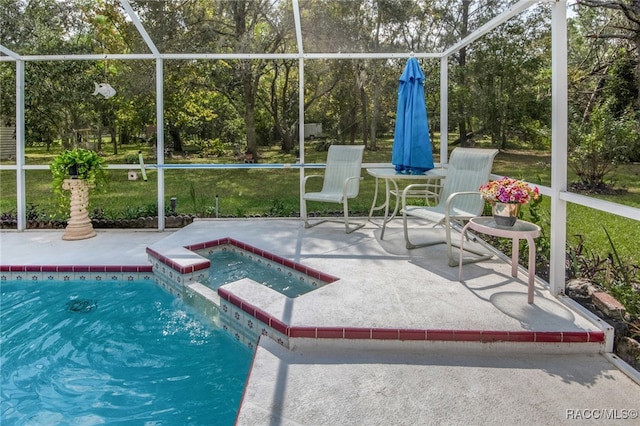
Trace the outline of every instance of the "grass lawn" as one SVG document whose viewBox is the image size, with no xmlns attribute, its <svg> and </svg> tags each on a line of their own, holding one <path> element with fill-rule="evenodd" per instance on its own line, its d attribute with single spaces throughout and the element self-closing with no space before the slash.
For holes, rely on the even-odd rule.
<svg viewBox="0 0 640 426">
<path fill-rule="evenodd" d="M 281 216 L 297 216 L 299 212 L 299 195 L 300 177 L 298 168 L 285 169 L 169 169 L 165 171 L 165 205 L 169 207 L 172 196 L 177 199 L 177 213 L 214 217 L 217 197 L 220 217 L 239 217 L 264 215 Z M 568 237 L 570 245 L 577 242 L 577 235 L 582 235 L 587 248 L 604 256 L 611 250 L 603 228 L 608 230 L 620 254 L 635 264 L 640 263 L 637 243 L 640 239 L 640 224 L 632 220 L 570 204 L 568 208 Z M 157 197 L 157 171 L 148 168 L 148 181 L 139 180 L 129 181 L 127 170 L 110 170 L 110 185 L 105 192 L 92 193 L 92 212 L 111 218 L 134 218 L 155 210 Z M 550 186 L 550 154 L 543 152 L 506 150 L 497 155 L 493 169 L 493 173 L 525 179 L 531 183 Z M 67 218 L 67 211 L 58 209 L 51 188 L 51 173 L 47 170 L 26 170 L 27 204 L 48 217 Z M 640 164 L 619 166 L 609 177 L 619 187 L 627 189 L 625 193 L 601 197 L 617 203 L 640 207 Z M 0 213 L 16 212 L 16 175 L 14 171 L 6 170 L 0 172 Z M 146 164 L 155 163 L 152 149 L 148 146 L 129 145 L 120 147 L 118 156 L 105 155 L 108 164 L 123 164 L 135 161 L 138 151 L 142 149 Z M 374 191 L 374 179 L 363 172 L 360 195 L 349 203 L 351 208 L 358 215 L 368 214 Z M 295 163 L 294 154 L 284 154 L 276 147 L 261 147 L 259 163 Z M 390 162 L 392 141 L 379 139 L 377 151 L 365 151 L 364 163 Z M 44 148 L 27 148 L 26 164 L 49 164 L 57 150 L 48 153 Z M 192 156 L 167 159 L 166 163 L 232 163 L 237 161 L 230 156 L 225 158 L 201 158 Z M 324 163 L 327 151 L 316 151 L 317 141 L 307 144 L 304 163 Z M 324 214 L 341 209 L 339 205 L 309 203 L 309 211 Z M 545 199 L 542 205 L 543 210 L 549 211 L 549 200 Z M 322 170 L 311 169 L 306 174 L 322 174 Z M 132 164 L 131 170 L 139 170 L 138 164 Z M 434 152 L 437 162 L 439 158 L 437 148 Z M 548 224 L 542 224 L 548 231 Z"/>
</svg>

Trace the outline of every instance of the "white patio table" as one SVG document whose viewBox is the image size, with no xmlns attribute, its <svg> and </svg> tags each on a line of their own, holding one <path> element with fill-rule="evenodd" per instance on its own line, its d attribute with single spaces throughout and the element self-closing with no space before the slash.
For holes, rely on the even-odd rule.
<svg viewBox="0 0 640 426">
<path fill-rule="evenodd" d="M 373 200 L 369 215 L 369 219 L 372 223 L 373 212 L 384 209 L 385 213 L 381 227 L 382 229 L 380 239 L 383 239 L 387 223 L 388 223 L 396 216 L 399 209 L 400 199 L 404 186 L 400 189 L 397 182 L 401 181 L 404 182 L 406 186 L 410 184 L 423 183 L 430 185 L 428 190 L 413 193 L 409 197 L 418 198 L 425 198 L 428 203 L 436 204 L 438 201 L 442 181 L 446 176 L 446 169 L 442 168 L 433 169 L 428 171 L 423 174 L 400 174 L 396 172 L 394 168 L 366 168 L 367 173 L 375 178 L 375 191 Z M 384 180 L 385 184 L 385 201 L 381 205 L 377 206 L 380 179 Z M 389 215 L 391 195 L 395 196 L 395 202 L 393 212 Z"/>
</svg>

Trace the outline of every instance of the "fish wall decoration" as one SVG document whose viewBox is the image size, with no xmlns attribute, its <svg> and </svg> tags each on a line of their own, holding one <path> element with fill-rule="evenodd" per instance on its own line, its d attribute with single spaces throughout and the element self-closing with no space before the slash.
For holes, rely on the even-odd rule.
<svg viewBox="0 0 640 426">
<path fill-rule="evenodd" d="M 99 94 L 108 99 L 116 94 L 116 90 L 109 84 L 107 83 L 101 83 L 99 84 L 94 82 L 95 87 L 94 91 L 92 95 L 96 95 Z"/>
</svg>

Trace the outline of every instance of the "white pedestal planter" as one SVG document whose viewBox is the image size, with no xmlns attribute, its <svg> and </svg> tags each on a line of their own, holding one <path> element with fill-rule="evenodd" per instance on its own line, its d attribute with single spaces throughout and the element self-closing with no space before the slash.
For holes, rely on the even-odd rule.
<svg viewBox="0 0 640 426">
<path fill-rule="evenodd" d="M 87 181 L 82 179 L 65 179 L 63 183 L 63 189 L 71 191 L 70 216 L 65 232 L 62 238 L 64 240 L 77 240 L 90 238 L 95 236 L 96 232 L 93 228 L 91 220 L 88 215 L 87 209 L 89 200 L 89 185 Z"/>
</svg>

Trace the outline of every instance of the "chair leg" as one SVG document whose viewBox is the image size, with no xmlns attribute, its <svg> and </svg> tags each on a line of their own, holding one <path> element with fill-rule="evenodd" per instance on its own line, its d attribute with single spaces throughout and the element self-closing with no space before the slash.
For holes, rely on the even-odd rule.
<svg viewBox="0 0 640 426">
<path fill-rule="evenodd" d="M 418 244 L 410 241 L 407 222 L 407 216 L 403 211 L 403 225 L 405 241 L 407 249 L 412 249 L 446 243 L 446 241 L 442 240 L 431 241 L 426 243 L 422 243 Z M 435 224 L 438 225 L 440 224 Z"/>
<path fill-rule="evenodd" d="M 407 221 L 407 216 L 403 212 L 403 224 L 405 240 L 407 249 L 412 249 L 430 246 L 440 244 L 447 244 L 448 263 L 450 267 L 458 266 L 458 259 L 454 257 L 452 248 L 456 247 L 460 246 L 452 242 L 451 235 L 451 225 L 448 226 L 444 225 L 446 238 L 443 240 L 437 240 L 419 244 L 412 242 L 409 237 Z M 492 258 L 492 254 L 465 248 L 465 251 L 477 255 L 477 257 L 471 258 L 463 258 L 463 264 L 476 262 Z"/>
<path fill-rule="evenodd" d="M 344 217 L 343 221 L 345 226 L 345 232 L 348 234 L 353 232 L 360 228 L 364 227 L 365 223 L 358 223 L 349 221 L 348 212 L 348 207 L 347 202 L 343 202 L 344 214 L 343 212 Z M 303 207 L 304 210 L 301 215 L 304 221 L 305 228 L 309 228 L 314 227 L 322 223 L 329 222 L 336 222 L 340 223 L 340 220 L 321 219 L 313 223 L 309 222 L 306 205 L 306 200 L 304 200 Z"/>
<path fill-rule="evenodd" d="M 405 213 L 403 211 L 403 226 L 406 248 L 409 249 L 417 248 L 417 246 L 410 241 L 408 233 L 407 217 Z"/>
<path fill-rule="evenodd" d="M 306 200 L 303 200 L 303 206 L 302 217 L 304 221 L 304 227 L 306 228 L 310 228 L 318 225 L 327 221 L 328 220 L 319 220 L 313 223 L 309 222 L 308 212 L 307 208 L 307 204 Z"/>
<path fill-rule="evenodd" d="M 304 221 L 305 228 L 308 228 L 312 226 L 308 221 L 307 206 L 307 204 L 306 199 L 303 199 L 303 206 L 302 217 Z"/>
<path fill-rule="evenodd" d="M 350 224 L 348 214 L 348 200 L 346 197 L 343 202 L 344 216 L 345 232 L 348 234 L 354 232 L 354 231 L 363 227 L 365 223 L 358 223 L 354 224 L 357 226 L 350 228 L 349 226 Z"/>
<path fill-rule="evenodd" d="M 465 248 L 465 252 L 471 253 L 477 255 L 476 257 L 470 258 L 469 257 L 465 258 L 462 256 L 454 257 L 452 251 L 452 247 L 454 246 L 460 249 L 459 245 L 453 243 L 451 239 L 451 226 L 446 227 L 446 237 L 447 251 L 449 260 L 448 265 L 451 267 L 459 266 L 459 258 L 461 258 L 463 264 L 473 263 L 478 262 L 483 260 L 487 260 L 493 257 L 492 253 L 481 252 L 476 250 Z"/>
</svg>

